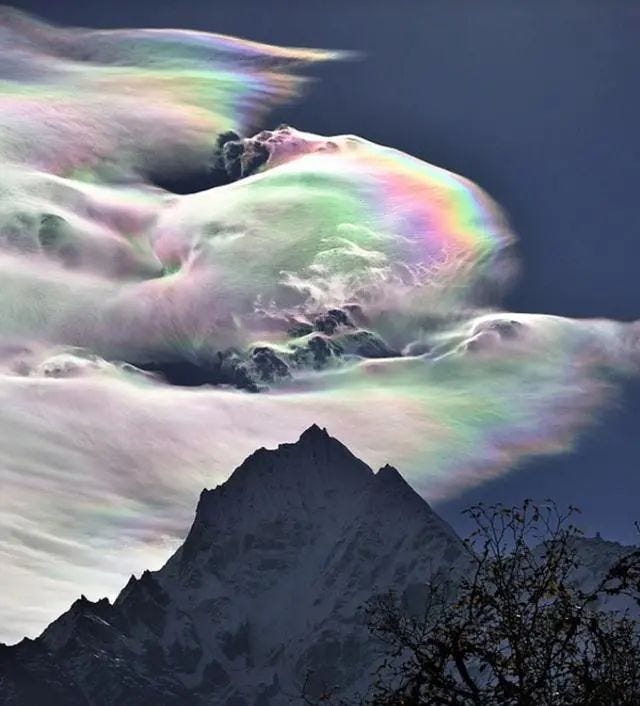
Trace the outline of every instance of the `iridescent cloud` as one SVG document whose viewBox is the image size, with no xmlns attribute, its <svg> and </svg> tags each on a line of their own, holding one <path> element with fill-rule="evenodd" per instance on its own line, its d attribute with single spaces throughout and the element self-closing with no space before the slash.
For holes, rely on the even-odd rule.
<svg viewBox="0 0 640 706">
<path fill-rule="evenodd" d="M 4 569 L 0 621 L 7 640 L 35 633 L 82 591 L 91 598 L 115 593 L 130 572 L 159 565 L 185 533 L 200 489 L 220 482 L 255 447 L 291 440 L 313 422 L 321 424 L 374 466 L 390 461 L 429 499 L 445 498 L 512 468 L 529 455 L 565 452 L 608 405 L 622 376 L 638 373 L 640 325 L 500 312 L 498 296 L 514 274 L 513 236 L 493 200 L 468 180 L 402 153 L 352 136 L 321 137 L 285 127 L 236 143 L 238 150 L 258 144 L 268 151 L 268 161 L 251 177 L 182 197 L 152 186 L 151 172 L 186 171 L 210 159 L 220 132 L 245 129 L 275 102 L 295 95 L 301 81 L 290 73 L 297 64 L 338 56 L 328 51 L 282 49 L 214 35 L 173 30 L 102 31 L 55 29 L 9 10 L 0 13 L 0 48 L 4 56 L 0 89 L 0 421 L 0 560 Z M 220 385 L 188 389 L 168 384 L 161 374 L 167 362 L 214 370 Z"/>
<path fill-rule="evenodd" d="M 228 130 L 250 130 L 273 105 L 296 96 L 305 80 L 291 72 L 298 66 L 341 56 L 338 52 L 309 49 L 287 49 L 214 34 L 181 30 L 92 30 L 52 27 L 15 10 L 0 7 L 0 145 L 2 160 L 31 166 L 63 176 L 95 174 L 104 179 L 123 178 L 136 172 L 190 170 L 208 160 L 217 135 Z"/>
</svg>

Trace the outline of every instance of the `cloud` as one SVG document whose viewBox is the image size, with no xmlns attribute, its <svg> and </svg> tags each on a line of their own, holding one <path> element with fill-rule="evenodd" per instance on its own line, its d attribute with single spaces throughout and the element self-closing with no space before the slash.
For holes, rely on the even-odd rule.
<svg viewBox="0 0 640 706">
<path fill-rule="evenodd" d="M 570 450 L 578 434 L 595 421 L 615 393 L 614 368 L 608 367 L 607 351 L 618 334 L 605 323 L 522 316 L 519 338 L 476 348 L 477 333 L 458 331 L 462 341 L 440 358 L 416 357 L 363 361 L 320 372 L 310 372 L 260 395 L 216 388 L 181 388 L 149 380 L 129 372 L 96 370 L 77 377 L 6 376 L 0 380 L 3 504 L 0 518 L 5 589 L 0 613 L 17 625 L 5 621 L 5 639 L 16 639 L 25 631 L 33 635 L 81 591 L 93 598 L 114 594 L 134 569 L 159 566 L 186 533 L 200 489 L 218 484 L 255 448 L 293 439 L 313 421 L 325 426 L 374 467 L 391 460 L 426 497 L 435 501 L 513 468 L 525 456 Z M 28 616 L 23 607 L 41 604 L 46 595 L 47 610 Z M 463 326 L 471 331 L 486 324 L 486 318 Z"/>
<path fill-rule="evenodd" d="M 0 7 L 0 49 L 4 58 L 0 72 L 0 153 L 6 162 L 24 164 L 63 176 L 78 173 L 98 174 L 101 178 L 123 178 L 137 172 L 187 172 L 209 159 L 218 134 L 231 130 L 245 131 L 257 123 L 274 105 L 296 97 L 305 81 L 294 72 L 305 64 L 338 58 L 344 54 L 322 50 L 283 48 L 220 35 L 183 30 L 97 30 L 52 27 L 21 12 Z"/>
<path fill-rule="evenodd" d="M 148 187 L 98 185 L 15 169 L 18 186 L 4 207 L 5 249 L 0 254 L 0 271 L 6 281 L 3 330 L 7 336 L 29 336 L 29 327 L 55 344 L 83 345 L 104 356 L 127 358 L 181 351 L 211 352 L 258 342 L 283 343 L 293 322 L 309 320 L 332 307 L 359 306 L 374 329 L 400 350 L 435 319 L 465 316 L 464 308 L 475 307 L 488 286 L 499 287 L 513 268 L 508 250 L 513 240 L 497 207 L 482 191 L 464 179 L 393 150 L 350 136 L 323 138 L 284 127 L 262 138 L 271 155 L 263 171 L 246 179 L 195 194 L 174 197 Z"/>
<path fill-rule="evenodd" d="M 514 468 L 526 456 L 567 451 L 615 397 L 618 379 L 639 369 L 639 325 L 500 312 L 500 293 L 514 276 L 514 237 L 497 205 L 478 187 L 460 176 L 352 135 L 323 137 L 284 127 L 240 141 L 226 157 L 236 182 L 181 197 L 152 186 L 149 172 L 185 168 L 211 157 L 220 133 L 243 128 L 276 101 L 292 96 L 299 84 L 289 70 L 298 63 L 333 57 L 332 53 L 274 48 L 219 36 L 180 31 L 55 29 L 10 11 L 0 13 L 4 73 L 0 87 L 0 482 L 0 560 L 4 569 L 0 617 L 5 641 L 36 633 L 81 592 L 92 598 L 114 594 L 131 572 L 159 566 L 186 533 L 200 489 L 220 483 L 254 448 L 291 440 L 313 422 L 322 424 L 374 467 L 391 461 L 429 499 L 444 498 Z M 215 385 L 192 388 L 171 385 L 159 374 L 144 374 L 131 363 L 165 374 L 180 368 Z"/>
</svg>

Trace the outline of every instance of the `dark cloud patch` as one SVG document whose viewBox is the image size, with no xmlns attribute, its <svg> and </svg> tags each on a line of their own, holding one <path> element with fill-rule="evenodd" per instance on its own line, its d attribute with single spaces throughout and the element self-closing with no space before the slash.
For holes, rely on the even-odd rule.
<svg viewBox="0 0 640 706">
<path fill-rule="evenodd" d="M 143 370 L 159 374 L 168 384 L 187 387 L 212 386 L 228 386 L 253 392 L 258 392 L 259 388 L 247 367 L 247 362 L 240 353 L 233 351 L 217 353 L 208 358 L 190 357 L 180 358 L 176 357 L 137 361 L 132 361 L 132 365 Z"/>
<path fill-rule="evenodd" d="M 309 367 L 315 370 L 319 370 L 326 367 L 334 360 L 341 357 L 343 353 L 343 349 L 336 343 L 329 338 L 320 334 L 314 334 L 307 339 L 304 343 L 295 345 L 293 349 L 292 360 L 295 365 L 302 368 Z"/>
<path fill-rule="evenodd" d="M 339 336 L 337 342 L 342 348 L 344 354 L 350 354 L 365 358 L 382 358 L 397 357 L 400 353 L 391 349 L 385 341 L 380 336 L 370 331 L 360 330 L 345 333 Z"/>
<path fill-rule="evenodd" d="M 127 361 L 136 368 L 159 375 L 169 384 L 189 387 L 208 386 L 227 386 L 251 392 L 259 392 L 271 385 L 291 378 L 293 370 L 319 370 L 357 358 L 391 358 L 401 354 L 395 351 L 379 336 L 373 332 L 356 328 L 347 311 L 340 309 L 332 309 L 314 319 L 314 324 L 298 321 L 289 330 L 291 340 L 288 347 L 278 350 L 264 345 L 252 347 L 245 352 L 234 349 L 205 356 L 190 355 L 183 358 L 176 356 L 133 361 Z"/>
<path fill-rule="evenodd" d="M 225 185 L 255 173 L 268 161 L 270 152 L 264 135 L 272 135 L 270 131 L 264 131 L 252 138 L 243 138 L 234 131 L 226 131 L 218 136 L 209 164 L 195 168 L 190 173 L 177 175 L 156 173 L 148 175 L 155 185 L 173 193 L 182 194 L 194 193 Z"/>
<path fill-rule="evenodd" d="M 317 331 L 330 335 L 334 334 L 341 327 L 353 328 L 353 324 L 346 312 L 340 309 L 331 309 L 325 314 L 315 319 L 314 326 Z"/>
<path fill-rule="evenodd" d="M 235 133 L 231 131 L 219 136 L 216 151 L 213 162 L 213 173 L 225 173 L 230 182 L 253 174 L 268 160 L 270 152 L 262 137 L 263 132 L 253 138 L 242 139 Z"/>
</svg>

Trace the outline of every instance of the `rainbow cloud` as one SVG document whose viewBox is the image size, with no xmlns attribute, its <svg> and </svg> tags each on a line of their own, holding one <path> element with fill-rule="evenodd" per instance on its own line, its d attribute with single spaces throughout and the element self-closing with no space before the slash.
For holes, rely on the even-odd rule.
<svg viewBox="0 0 640 706">
<path fill-rule="evenodd" d="M 274 105 L 297 96 L 305 80 L 293 72 L 298 66 L 340 57 L 343 53 L 310 49 L 282 48 L 220 35 L 183 30 L 95 30 L 53 27 L 10 8 L 0 8 L 0 49 L 3 59 L 0 71 L 0 153 L 4 161 L 24 164 L 61 176 L 96 174 L 103 178 L 121 178 L 134 172 L 190 170 L 207 160 L 218 134 L 231 130 L 245 131 L 256 124 Z"/>
<path fill-rule="evenodd" d="M 92 598 L 115 593 L 131 571 L 160 565 L 185 532 L 199 491 L 220 481 L 255 447 L 290 440 L 314 421 L 325 426 L 373 466 L 391 461 L 430 499 L 445 498 L 511 469 L 527 456 L 567 451 L 614 397 L 618 379 L 639 371 L 640 325 L 501 312 L 498 295 L 514 274 L 513 235 L 492 199 L 470 181 L 395 150 L 352 136 L 320 137 L 285 127 L 232 143 L 236 151 L 261 146 L 269 158 L 254 175 L 198 193 L 178 196 L 152 185 L 155 173 L 186 172 L 209 161 L 221 132 L 248 129 L 275 103 L 296 95 L 302 81 L 291 73 L 300 64 L 338 57 L 336 52 L 271 47 L 221 36 L 174 30 L 98 31 L 54 28 L 12 11 L 0 11 L 0 161 L 0 481 L 0 550 L 4 589 L 0 615 L 6 641 L 37 632 L 81 591 Z M 218 383 L 191 389 L 169 384 L 161 375 L 170 365 L 193 365 Z"/>
</svg>

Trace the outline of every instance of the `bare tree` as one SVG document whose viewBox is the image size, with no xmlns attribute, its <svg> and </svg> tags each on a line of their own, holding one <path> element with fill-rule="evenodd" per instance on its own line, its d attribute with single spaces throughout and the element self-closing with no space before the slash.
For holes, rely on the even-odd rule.
<svg viewBox="0 0 640 706">
<path fill-rule="evenodd" d="M 575 508 L 562 514 L 552 502 L 539 506 L 527 501 L 519 508 L 475 506 L 467 511 L 477 528 L 466 542 L 469 562 L 463 574 L 433 580 L 427 587 L 424 610 L 420 615 L 410 614 L 393 593 L 371 600 L 366 610 L 371 632 L 386 645 L 387 658 L 378 670 L 369 703 L 378 706 L 634 706 L 640 705 L 640 642 L 637 622 L 626 611 L 608 609 L 606 601 L 623 596 L 637 601 L 640 594 L 640 549 L 616 560 L 606 574 L 591 587 L 577 586 L 576 574 L 581 562 L 580 548 L 581 532 L 571 523 Z"/>
</svg>

